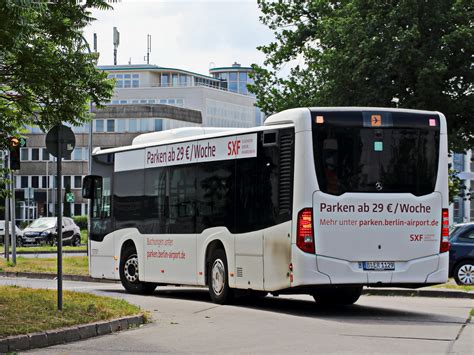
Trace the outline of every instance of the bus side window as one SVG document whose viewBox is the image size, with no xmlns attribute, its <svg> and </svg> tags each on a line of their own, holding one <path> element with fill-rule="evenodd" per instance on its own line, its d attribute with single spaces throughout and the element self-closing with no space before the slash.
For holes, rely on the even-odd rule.
<svg viewBox="0 0 474 355">
<path fill-rule="evenodd" d="M 102 184 L 98 184 L 95 186 L 93 210 L 93 218 L 109 218 L 111 213 L 110 203 L 111 201 L 111 188 L 110 179 L 111 178 L 107 177 L 102 179 Z"/>
</svg>

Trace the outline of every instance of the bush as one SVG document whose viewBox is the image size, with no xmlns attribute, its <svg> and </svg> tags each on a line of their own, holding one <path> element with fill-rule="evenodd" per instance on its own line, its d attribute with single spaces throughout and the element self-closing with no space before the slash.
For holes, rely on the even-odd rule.
<svg viewBox="0 0 474 355">
<path fill-rule="evenodd" d="M 87 216 L 74 216 L 73 218 L 74 222 L 78 225 L 81 230 L 87 230 Z"/>
</svg>

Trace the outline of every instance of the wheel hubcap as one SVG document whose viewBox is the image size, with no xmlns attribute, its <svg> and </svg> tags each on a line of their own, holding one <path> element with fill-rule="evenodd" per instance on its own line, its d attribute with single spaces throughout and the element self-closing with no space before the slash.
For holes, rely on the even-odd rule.
<svg viewBox="0 0 474 355">
<path fill-rule="evenodd" d="M 136 255 L 131 255 L 127 260 L 125 263 L 124 268 L 124 274 L 127 280 L 132 283 L 137 282 L 139 273 L 138 272 L 138 259 Z"/>
<path fill-rule="evenodd" d="M 212 287 L 215 294 L 218 295 L 222 294 L 223 290 L 224 290 L 225 280 L 225 268 L 223 263 L 220 259 L 216 259 L 212 267 Z"/>
<path fill-rule="evenodd" d="M 461 267 L 458 272 L 458 277 L 461 282 L 466 285 L 471 285 L 473 284 L 474 272 L 474 265 L 468 264 L 466 264 Z"/>
</svg>

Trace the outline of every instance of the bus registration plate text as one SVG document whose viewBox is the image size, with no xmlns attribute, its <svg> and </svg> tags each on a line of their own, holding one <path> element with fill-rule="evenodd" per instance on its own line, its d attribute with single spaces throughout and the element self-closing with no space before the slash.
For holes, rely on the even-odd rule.
<svg viewBox="0 0 474 355">
<path fill-rule="evenodd" d="M 363 270 L 372 271 L 380 271 L 395 270 L 395 263 L 393 262 L 379 261 L 369 261 L 367 262 L 363 262 Z"/>
</svg>

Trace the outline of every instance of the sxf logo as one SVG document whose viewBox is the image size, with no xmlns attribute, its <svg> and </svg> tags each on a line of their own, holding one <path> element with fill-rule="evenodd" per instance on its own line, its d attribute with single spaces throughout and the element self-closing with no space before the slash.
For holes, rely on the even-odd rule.
<svg viewBox="0 0 474 355">
<path fill-rule="evenodd" d="M 241 146 L 241 142 L 240 140 L 236 140 L 234 141 L 229 141 L 228 144 L 228 156 L 232 156 L 233 155 L 237 156 L 239 153 Z"/>
<path fill-rule="evenodd" d="M 410 237 L 410 241 L 422 241 L 423 239 L 423 235 L 421 234 L 411 234 Z"/>
</svg>

